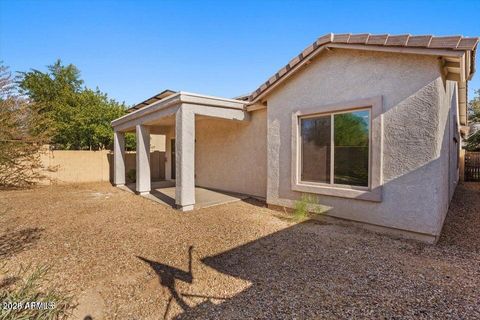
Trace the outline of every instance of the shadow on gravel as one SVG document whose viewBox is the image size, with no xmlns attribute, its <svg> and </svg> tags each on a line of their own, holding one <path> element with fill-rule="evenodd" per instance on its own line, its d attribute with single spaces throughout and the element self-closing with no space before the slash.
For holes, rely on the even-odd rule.
<svg viewBox="0 0 480 320">
<path fill-rule="evenodd" d="M 17 254 L 34 246 L 36 242 L 40 239 L 41 234 L 44 229 L 38 228 L 27 228 L 22 230 L 12 232 L 8 232 L 0 236 L 0 259 L 8 258 Z"/>
<path fill-rule="evenodd" d="M 164 319 L 168 319 L 169 312 L 172 301 L 173 300 L 182 308 L 183 312 L 188 313 L 191 308 L 187 303 L 183 296 L 188 297 L 204 298 L 208 299 L 214 297 L 210 297 L 201 295 L 183 294 L 178 291 L 176 287 L 176 281 L 179 280 L 191 284 L 193 283 L 192 264 L 192 256 L 193 246 L 190 246 L 188 253 L 189 262 L 188 263 L 188 272 L 168 265 L 157 262 L 138 256 L 136 257 L 148 264 L 155 272 L 159 278 L 160 284 L 168 289 L 170 293 L 170 298 L 164 313 Z"/>
<path fill-rule="evenodd" d="M 449 208 L 449 211 L 444 223 L 441 237 L 437 246 L 446 247 L 454 247 L 463 252 L 480 253 L 480 237 L 478 236 L 480 228 L 480 183 L 476 182 L 466 182 L 458 185 Z"/>
<path fill-rule="evenodd" d="M 251 197 L 247 197 L 249 198 L 242 199 L 242 201 L 251 205 L 262 208 L 267 207 L 265 201 L 262 201 Z"/>
<path fill-rule="evenodd" d="M 473 318 L 479 315 L 475 305 L 475 299 L 480 293 L 480 282 L 473 271 L 466 274 L 455 274 L 450 271 L 458 267 L 456 260 L 441 261 L 438 268 L 434 259 L 422 256 L 412 259 L 416 246 L 415 242 L 395 239 L 349 228 L 325 225 L 321 226 L 310 221 L 306 221 L 217 255 L 200 260 L 211 268 L 234 277 L 247 280 L 253 284 L 247 289 L 219 304 L 215 304 L 208 300 L 187 309 L 174 319 L 270 319 L 293 318 L 305 319 L 314 318 L 443 318 L 446 314 L 462 318 Z M 466 261 L 474 269 L 476 261 Z M 466 286 L 474 289 L 465 290 Z M 431 250 L 437 250 L 433 245 Z"/>
<path fill-rule="evenodd" d="M 180 293 L 176 287 L 176 281 L 179 280 L 187 283 L 192 284 L 194 278 L 192 272 L 192 258 L 193 246 L 190 246 L 188 253 L 188 272 L 162 263 L 157 262 L 138 256 L 137 258 L 145 262 L 154 270 L 158 277 L 161 285 L 167 288 L 171 294 L 164 313 L 164 319 L 169 319 L 168 316 L 171 304 L 173 300 L 180 306 L 184 313 L 188 314 L 192 308 L 187 302 L 184 297 L 191 298 L 200 298 L 210 300 L 210 299 L 221 300 L 225 300 L 224 298 L 218 297 L 214 297 L 198 294 Z"/>
<path fill-rule="evenodd" d="M 136 257 L 148 264 L 155 272 L 159 278 L 160 284 L 168 289 L 170 293 L 171 297 L 169 301 L 165 312 L 164 317 L 165 319 L 167 317 L 172 299 L 185 311 L 188 311 L 190 308 L 176 288 L 176 281 L 178 280 L 192 284 L 193 280 L 192 269 L 192 256 L 193 246 L 190 245 L 188 255 L 189 253 L 189 263 L 188 272 L 168 265 L 157 262 L 138 256 Z"/>
<path fill-rule="evenodd" d="M 189 250 L 189 270 L 185 271 L 171 266 L 139 257 L 155 271 L 162 286 L 168 288 L 170 296 L 164 315 L 167 319 L 171 303 L 177 303 L 183 311 L 175 319 L 254 319 L 369 318 L 480 318 L 477 299 L 480 294 L 480 278 L 478 274 L 479 249 L 480 209 L 479 199 L 480 186 L 460 186 L 456 192 L 448 214 L 441 242 L 436 246 L 379 235 L 355 228 L 316 223 L 308 220 L 213 256 L 204 257 L 200 262 L 224 274 L 249 281 L 251 286 L 232 297 L 222 298 L 180 293 L 176 285 L 177 281 L 193 283 L 192 264 L 192 246 Z M 189 297 L 204 298 L 197 304 L 187 303 Z M 463 250 L 469 250 L 470 254 L 464 254 Z M 215 298 L 222 302 L 214 303 Z"/>
</svg>

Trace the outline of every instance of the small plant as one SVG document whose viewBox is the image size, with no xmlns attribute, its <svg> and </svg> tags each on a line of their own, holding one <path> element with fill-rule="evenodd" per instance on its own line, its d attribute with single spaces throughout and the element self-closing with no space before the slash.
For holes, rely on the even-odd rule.
<svg viewBox="0 0 480 320">
<path fill-rule="evenodd" d="M 308 218 L 309 212 L 319 213 L 317 211 L 318 199 L 316 196 L 308 194 L 302 194 L 301 198 L 299 200 L 295 201 L 294 208 L 294 216 L 295 220 L 302 221 Z"/>
<path fill-rule="evenodd" d="M 64 319 L 69 316 L 73 308 L 72 297 L 53 288 L 45 286 L 48 281 L 46 276 L 50 267 L 44 266 L 33 268 L 30 265 L 25 267 L 20 267 L 19 271 L 14 275 L 9 275 L 4 265 L 0 269 L 0 303 L 0 320 L 47 319 Z"/>
<path fill-rule="evenodd" d="M 127 173 L 127 178 L 131 183 L 136 182 L 136 169 L 130 169 Z"/>
</svg>

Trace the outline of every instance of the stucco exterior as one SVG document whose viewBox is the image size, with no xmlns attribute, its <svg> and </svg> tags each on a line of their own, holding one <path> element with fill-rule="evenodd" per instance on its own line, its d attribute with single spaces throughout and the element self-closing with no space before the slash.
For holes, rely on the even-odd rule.
<svg viewBox="0 0 480 320">
<path fill-rule="evenodd" d="M 215 118 L 197 117 L 195 124 L 195 185 L 202 187 L 244 194 L 266 199 L 267 171 L 267 150 L 266 146 L 267 136 L 266 131 L 267 111 L 264 109 L 252 112 L 248 122 L 236 122 Z M 173 179 L 172 172 L 171 142 L 175 137 L 175 128 L 173 124 L 164 130 L 166 143 L 165 144 L 166 156 L 165 171 L 167 180 Z"/>
<path fill-rule="evenodd" d="M 123 150 L 123 133 L 137 131 L 137 192 L 150 193 L 150 175 L 149 148 L 151 134 L 160 134 L 165 152 L 165 178 L 175 180 L 175 204 L 180 209 L 186 211 L 195 208 L 195 186 L 234 192 L 264 198 L 269 206 L 293 208 L 304 193 L 316 195 L 322 219 L 341 218 L 378 230 L 388 230 L 394 233 L 432 242 L 438 239 L 459 175 L 460 132 L 466 121 L 466 84 L 473 74 L 477 38 L 418 36 L 328 34 L 318 39 L 249 95 L 232 99 L 172 91 L 166 96 L 159 95 L 134 107 L 130 113 L 111 122 L 115 132 L 115 181 L 124 182 L 125 156 Z M 340 114 L 356 110 L 357 124 L 364 128 L 347 137 L 358 142 L 336 142 L 336 123 L 346 128 L 340 136 L 348 135 L 355 124 L 336 121 L 354 116 Z M 306 168 L 320 172 L 323 178 L 309 176 Z M 324 164 L 319 168 L 320 157 Z"/>
<path fill-rule="evenodd" d="M 114 173 L 114 158 L 112 152 L 108 150 L 95 151 L 79 150 L 45 150 L 40 153 L 40 158 L 43 168 L 40 173 L 47 179 L 39 181 L 44 184 L 55 183 L 61 184 L 93 182 L 104 182 L 113 181 Z M 157 150 L 150 151 L 151 180 L 156 181 L 165 179 L 165 152 Z M 125 167 L 122 169 L 127 173 L 136 167 L 136 156 L 135 152 L 125 152 Z M 127 183 L 133 181 L 123 181 Z"/>
<path fill-rule="evenodd" d="M 196 185 L 211 188 L 235 192 L 265 198 L 267 181 L 267 135 L 266 128 L 267 114 L 266 110 L 259 110 L 251 113 L 250 121 L 243 123 L 233 123 L 225 120 L 215 119 L 206 119 L 197 121 L 196 130 L 195 161 Z"/>
<path fill-rule="evenodd" d="M 378 96 L 383 97 L 383 142 L 382 163 L 383 197 L 382 202 L 375 202 L 318 195 L 327 215 L 435 236 L 439 235 L 449 201 L 449 137 L 453 134 L 449 130 L 452 91 L 443 78 L 437 57 L 336 49 L 324 53 L 268 96 L 268 164 L 267 203 L 277 205 L 291 207 L 301 193 L 292 191 L 290 183 L 291 169 L 291 114 L 298 110 Z"/>
</svg>

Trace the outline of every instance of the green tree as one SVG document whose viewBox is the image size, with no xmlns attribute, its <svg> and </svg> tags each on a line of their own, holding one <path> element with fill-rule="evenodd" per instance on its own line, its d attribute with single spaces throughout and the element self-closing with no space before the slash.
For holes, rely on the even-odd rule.
<svg viewBox="0 0 480 320">
<path fill-rule="evenodd" d="M 334 142 L 335 146 L 334 153 L 334 182 L 342 184 L 368 186 L 369 132 L 369 115 L 368 111 L 355 111 L 357 112 L 343 113 L 334 115 Z"/>
<path fill-rule="evenodd" d="M 474 91 L 475 95 L 473 99 L 469 102 L 468 107 L 469 121 L 474 122 L 480 122 L 480 89 L 478 89 Z"/>
<path fill-rule="evenodd" d="M 469 123 L 480 123 L 480 88 L 475 91 L 475 97 L 469 102 L 468 109 Z M 480 151 L 480 130 L 468 136 L 466 143 L 466 149 L 470 151 Z"/>
<path fill-rule="evenodd" d="M 71 107 L 74 103 L 77 95 L 81 90 L 83 82 L 80 78 L 80 72 L 74 65 L 63 66 L 59 60 L 49 67 L 47 74 L 37 70 L 32 70 L 28 72 L 21 72 L 19 82 L 20 92 L 28 96 L 30 100 L 36 102 L 31 108 L 35 110 L 38 114 L 43 114 L 48 121 L 38 124 L 34 129 L 38 132 L 42 132 L 49 128 L 54 137 L 59 125 L 69 119 L 72 113 Z"/>
<path fill-rule="evenodd" d="M 338 114 L 334 116 L 334 138 L 335 146 L 368 146 L 369 137 L 368 134 L 368 130 L 369 126 L 367 121 L 361 117 L 369 114 L 365 111 L 361 112 L 350 113 L 346 113 Z"/>
<path fill-rule="evenodd" d="M 110 148 L 113 142 L 113 130 L 110 124 L 111 121 L 125 114 L 127 109 L 124 103 L 120 103 L 112 99 L 98 89 L 94 90 L 83 87 L 83 81 L 80 77 L 80 72 L 73 64 L 65 65 L 59 60 L 49 66 L 46 73 L 36 70 L 21 73 L 19 85 L 23 93 L 35 102 L 34 108 L 37 113 L 44 115 L 47 121 L 37 126 L 34 130 L 41 132 L 48 128 L 52 130 L 51 143 L 61 149 L 72 149 L 79 150 L 83 149 L 96 150 Z M 127 149 L 135 148 L 131 144 L 132 139 L 128 139 Z"/>
</svg>

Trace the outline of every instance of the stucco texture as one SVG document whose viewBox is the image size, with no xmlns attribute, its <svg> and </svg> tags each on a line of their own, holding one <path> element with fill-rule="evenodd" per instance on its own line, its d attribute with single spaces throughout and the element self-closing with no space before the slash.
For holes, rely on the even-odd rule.
<svg viewBox="0 0 480 320">
<path fill-rule="evenodd" d="M 292 113 L 304 109 L 318 108 L 322 106 L 379 96 L 383 97 L 383 141 L 382 162 L 383 198 L 381 202 L 374 202 L 321 195 L 317 196 L 321 204 L 328 208 L 328 215 L 435 236 L 439 235 L 449 201 L 449 185 L 453 185 L 454 175 L 449 172 L 449 142 L 453 132 L 449 130 L 452 117 L 450 109 L 454 86 L 443 80 L 438 57 L 417 55 L 334 49 L 322 54 L 268 96 L 268 173 L 267 202 L 271 204 L 292 207 L 295 200 L 301 196 L 300 192 L 291 191 L 291 157 Z M 372 144 L 381 142 L 373 140 Z"/>
<path fill-rule="evenodd" d="M 195 166 L 195 183 L 199 186 L 241 193 L 265 198 L 266 194 L 267 174 L 266 120 L 267 114 L 266 110 L 259 110 L 251 113 L 250 120 L 245 122 L 208 118 L 196 121 Z"/>
<path fill-rule="evenodd" d="M 40 173 L 47 178 L 41 181 L 42 184 L 57 183 L 71 183 L 102 182 L 113 181 L 113 155 L 109 150 L 95 151 L 65 150 L 55 150 L 53 151 L 45 151 L 40 154 L 40 157 L 44 170 Z M 165 152 L 156 150 L 151 150 L 150 156 L 151 176 L 151 180 L 161 180 L 165 179 Z M 125 157 L 125 174 L 136 167 L 136 156 L 135 152 L 126 152 Z"/>
</svg>

